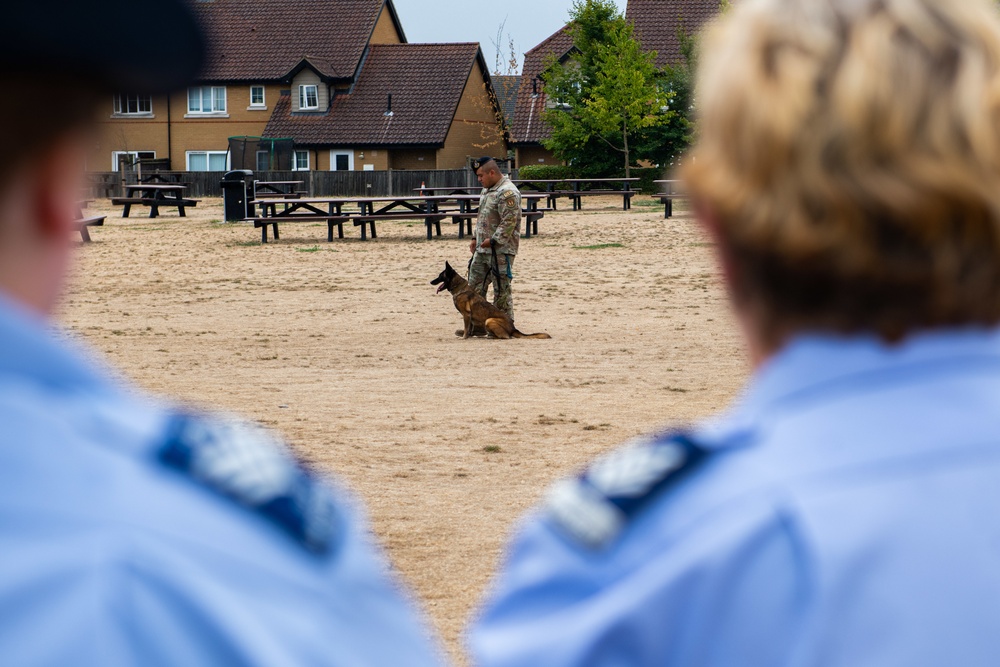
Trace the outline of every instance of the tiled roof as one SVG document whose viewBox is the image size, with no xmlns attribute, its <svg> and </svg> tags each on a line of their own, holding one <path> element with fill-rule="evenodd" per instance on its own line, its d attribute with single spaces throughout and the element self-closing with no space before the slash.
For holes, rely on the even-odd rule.
<svg viewBox="0 0 1000 667">
<path fill-rule="evenodd" d="M 507 126 L 510 127 L 512 123 L 515 110 L 518 92 L 522 77 L 509 75 L 492 75 L 491 80 L 498 99 L 499 104 L 503 111 Z"/>
<path fill-rule="evenodd" d="M 291 96 L 281 95 L 265 130 L 265 136 L 292 137 L 298 145 L 366 146 L 371 145 L 442 145 L 450 128 L 469 75 L 477 60 L 485 72 L 485 65 L 477 43 L 372 45 L 353 91 L 349 94 L 339 94 L 327 113 L 291 113 Z M 388 94 L 392 94 L 392 116 L 386 115 Z"/>
<path fill-rule="evenodd" d="M 207 34 L 210 51 L 202 76 L 205 81 L 279 80 L 306 58 L 313 64 L 322 76 L 333 78 L 348 78 L 353 75 L 384 5 L 388 3 L 395 17 L 390 0 L 210 0 L 191 3 Z"/>
<path fill-rule="evenodd" d="M 694 35 L 719 12 L 719 0 L 628 0 L 626 18 L 634 23 L 636 36 L 645 50 L 655 50 L 657 54 L 656 63 L 658 67 L 678 64 L 683 61 L 677 30 L 681 27 L 690 35 Z"/>
<path fill-rule="evenodd" d="M 520 87 L 519 86 L 510 141 L 514 144 L 527 143 L 537 143 L 550 136 L 551 128 L 543 120 L 542 116 L 545 109 L 545 95 L 540 81 L 533 86 L 532 82 L 541 74 L 550 56 L 560 58 L 571 50 L 573 42 L 568 30 L 568 26 L 565 26 L 525 54 Z"/>
</svg>

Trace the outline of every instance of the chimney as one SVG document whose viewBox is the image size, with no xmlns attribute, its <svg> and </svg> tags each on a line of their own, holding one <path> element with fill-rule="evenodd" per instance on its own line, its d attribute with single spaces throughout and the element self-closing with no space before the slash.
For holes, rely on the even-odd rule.
<svg viewBox="0 0 1000 667">
<path fill-rule="evenodd" d="M 390 92 L 387 97 L 387 108 L 384 115 L 390 117 L 394 115 L 392 109 L 392 95 Z"/>
</svg>

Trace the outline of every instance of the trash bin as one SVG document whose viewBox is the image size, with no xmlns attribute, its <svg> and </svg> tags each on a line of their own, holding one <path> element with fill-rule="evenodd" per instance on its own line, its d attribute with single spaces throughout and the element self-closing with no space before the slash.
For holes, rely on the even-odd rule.
<svg viewBox="0 0 1000 667">
<path fill-rule="evenodd" d="M 233 170 L 225 173 L 221 185 L 223 191 L 224 205 L 224 215 L 227 222 L 244 220 L 248 215 L 248 204 L 253 185 L 253 172 L 249 170 Z"/>
</svg>

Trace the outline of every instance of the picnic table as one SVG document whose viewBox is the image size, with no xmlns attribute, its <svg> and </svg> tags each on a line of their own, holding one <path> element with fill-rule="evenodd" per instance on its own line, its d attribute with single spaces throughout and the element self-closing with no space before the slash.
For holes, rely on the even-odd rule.
<svg viewBox="0 0 1000 667">
<path fill-rule="evenodd" d="M 664 204 L 664 219 L 670 218 L 673 214 L 673 203 L 675 199 L 683 199 L 687 197 L 683 190 L 683 181 L 674 179 L 656 180 L 652 183 L 666 187 L 660 188 L 664 191 L 653 196 L 654 199 L 659 199 L 660 202 Z"/>
<path fill-rule="evenodd" d="M 187 185 L 177 184 L 142 183 L 125 186 L 126 197 L 112 198 L 112 204 L 123 206 L 122 218 L 128 218 L 132 205 L 144 205 L 150 208 L 149 218 L 156 218 L 159 214 L 159 207 L 178 207 L 179 217 L 185 217 L 185 208 L 197 206 L 198 200 L 188 199 L 182 195 Z"/>
<path fill-rule="evenodd" d="M 476 194 L 480 193 L 483 188 L 480 186 L 445 186 L 441 187 L 422 187 L 414 188 L 414 191 L 422 195 L 433 195 L 437 194 L 454 195 Z"/>
<path fill-rule="evenodd" d="M 106 216 L 97 216 L 85 217 L 83 212 L 93 200 L 81 200 L 77 202 L 77 217 L 75 221 L 76 227 L 80 233 L 84 243 L 88 243 L 92 241 L 88 228 L 96 226 L 103 226 Z"/>
<path fill-rule="evenodd" d="M 630 183 L 639 182 L 639 178 L 584 178 L 582 179 L 519 179 L 511 181 L 521 189 L 546 193 L 548 200 L 548 206 L 555 211 L 557 198 L 564 196 L 570 198 L 573 203 L 573 210 L 581 210 L 583 196 L 608 195 L 621 195 L 623 199 L 623 210 L 629 210 L 631 206 L 631 199 L 637 192 L 630 189 Z M 608 186 L 600 187 L 605 184 L 622 183 L 621 187 L 617 189 L 612 189 Z M 556 189 L 557 184 L 569 184 L 571 189 Z M 593 186 L 597 184 L 599 189 L 584 189 L 585 185 Z"/>
<path fill-rule="evenodd" d="M 459 238 L 463 238 L 467 227 L 467 233 L 472 234 L 472 219 L 478 218 L 480 195 L 464 194 L 448 196 L 459 204 L 459 211 L 457 215 L 452 215 L 453 223 L 459 223 Z M 538 221 L 550 209 L 538 207 L 539 201 L 547 198 L 547 194 L 526 192 L 521 194 L 522 207 L 522 216 L 525 221 L 525 238 L 530 238 L 533 233 L 537 235 L 538 231 L 537 225 Z"/>
<path fill-rule="evenodd" d="M 254 181 L 254 198 L 269 197 L 276 197 L 299 198 L 291 195 L 301 195 L 301 192 L 296 192 L 296 187 L 300 185 L 305 181 L 299 180 L 290 180 L 286 181 Z"/>
<path fill-rule="evenodd" d="M 287 222 L 324 221 L 328 225 L 328 241 L 333 241 L 333 227 L 338 227 L 338 238 L 343 238 L 343 223 L 350 222 L 361 229 L 361 240 L 367 240 L 367 233 L 370 228 L 371 238 L 377 238 L 376 221 L 414 219 L 423 220 L 426 226 L 428 239 L 441 235 L 440 221 L 451 216 L 455 224 L 465 222 L 471 226 L 471 219 L 477 215 L 479 195 L 428 195 L 421 196 L 349 197 L 323 198 L 273 199 L 258 200 L 254 203 L 261 207 L 261 217 L 248 217 L 261 232 L 262 243 L 267 243 L 267 226 L 271 227 L 274 238 L 279 239 L 278 223 Z M 533 214 L 536 234 L 537 230 L 537 218 L 544 214 L 537 209 Z M 456 203 L 459 209 L 442 209 L 446 203 Z M 347 212 L 344 207 L 354 205 L 359 210 Z M 460 225 L 459 234 L 461 239 L 464 231 Z M 541 195 L 534 200 L 545 197 Z"/>
<path fill-rule="evenodd" d="M 155 172 L 144 176 L 139 179 L 140 183 L 159 184 L 171 184 L 188 186 L 190 183 L 181 181 L 182 174 L 178 173 L 167 173 Z"/>
</svg>

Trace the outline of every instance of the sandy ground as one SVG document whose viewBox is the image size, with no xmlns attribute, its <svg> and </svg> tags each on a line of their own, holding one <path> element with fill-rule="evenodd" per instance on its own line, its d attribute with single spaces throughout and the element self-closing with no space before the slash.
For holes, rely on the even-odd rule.
<svg viewBox="0 0 1000 667">
<path fill-rule="evenodd" d="M 97 200 L 86 213 L 108 212 L 106 226 L 91 230 L 95 242 L 80 246 L 71 286 L 60 311 L 62 321 L 144 388 L 203 406 L 241 412 L 284 433 L 296 452 L 320 471 L 340 478 L 365 501 L 376 533 L 405 580 L 417 593 L 455 660 L 464 662 L 460 634 L 487 586 L 513 522 L 536 502 L 549 484 L 605 450 L 638 433 L 707 416 L 728 404 L 748 374 L 748 365 L 704 236 L 684 213 L 664 221 L 662 205 L 638 196 L 632 211 L 621 212 L 619 199 L 586 200 L 584 212 L 552 212 L 539 222 L 540 236 L 522 240 L 515 268 L 514 295 L 518 327 L 524 332 L 547 331 L 553 340 L 458 340 L 453 333 L 462 323 L 447 293 L 436 296 L 428 282 L 449 262 L 465 269 L 469 244 L 447 223 L 440 239 L 426 241 L 422 222 L 380 224 L 378 240 L 361 242 L 357 229 L 345 230 L 348 238 L 327 244 L 325 224 L 284 224 L 279 242 L 261 246 L 258 231 L 244 224 L 224 224 L 220 200 L 205 199 L 186 219 L 169 212 L 159 218 L 123 218 L 106 200 Z"/>
</svg>

